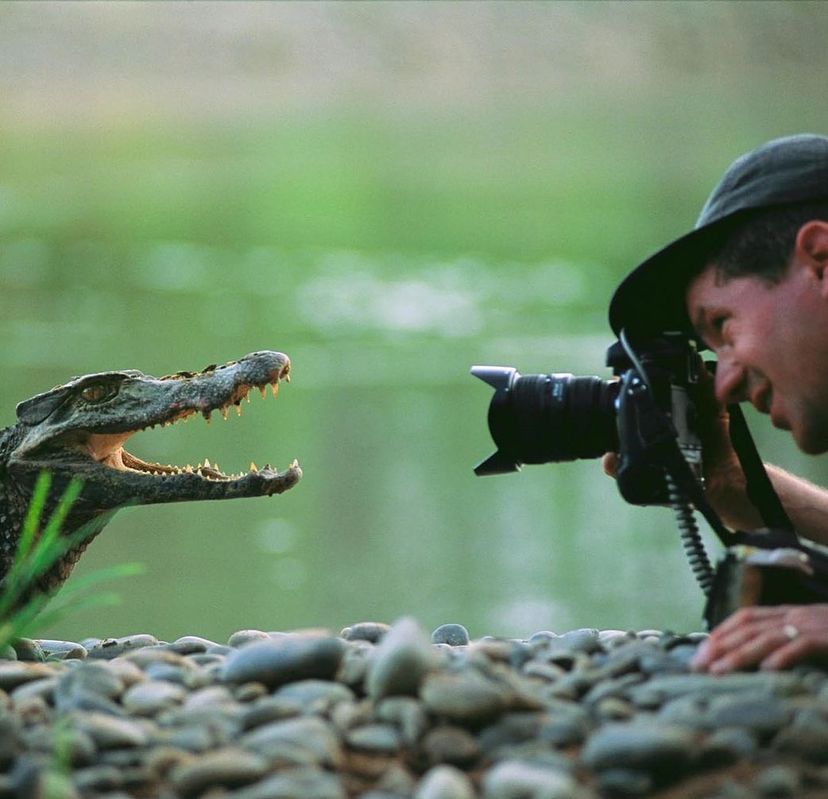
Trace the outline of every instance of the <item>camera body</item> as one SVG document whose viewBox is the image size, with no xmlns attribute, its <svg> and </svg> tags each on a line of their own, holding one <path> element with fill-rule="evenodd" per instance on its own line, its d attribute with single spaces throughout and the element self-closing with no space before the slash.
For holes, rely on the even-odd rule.
<svg viewBox="0 0 828 799">
<path fill-rule="evenodd" d="M 623 338 L 608 348 L 606 362 L 615 378 L 607 381 L 595 376 L 577 377 L 570 374 L 522 375 L 513 367 L 473 366 L 471 373 L 495 388 L 488 412 L 489 429 L 498 450 L 474 469 L 477 475 L 499 474 L 519 470 L 523 464 L 547 463 L 599 457 L 606 452 L 618 452 L 617 484 L 622 497 L 633 505 L 666 504 L 670 499 L 662 457 L 666 447 L 675 447 L 676 441 L 695 478 L 702 480 L 702 447 L 697 431 L 695 388 L 702 365 L 693 342 L 681 333 L 666 333 L 637 343 L 634 349 Z"/>
</svg>

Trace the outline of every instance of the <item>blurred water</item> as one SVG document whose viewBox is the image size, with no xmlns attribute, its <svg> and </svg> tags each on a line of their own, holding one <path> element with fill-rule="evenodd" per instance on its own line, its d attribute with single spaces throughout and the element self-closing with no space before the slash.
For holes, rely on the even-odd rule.
<svg viewBox="0 0 828 799">
<path fill-rule="evenodd" d="M 95 242 L 73 242 L 67 257 L 36 241 L 11 241 L 0 264 L 0 318 L 3 424 L 12 423 L 14 403 L 78 373 L 132 367 L 154 374 L 198 368 L 261 348 L 282 349 L 293 357 L 293 379 L 276 400 L 254 400 L 241 417 L 139 433 L 127 447 L 141 457 L 172 463 L 219 462 L 225 471 L 243 470 L 251 460 L 284 465 L 297 456 L 306 473 L 296 490 L 270 499 L 148 507 L 122 511 L 86 553 L 77 574 L 122 560 L 145 562 L 147 573 L 118 585 L 124 604 L 100 614 L 80 613 L 51 632 L 65 636 L 112 635 L 143 629 L 165 636 L 195 633 L 222 638 L 236 628 L 340 627 L 361 619 L 389 620 L 410 612 L 432 626 L 451 620 L 463 622 L 476 634 L 524 635 L 541 628 L 564 629 L 579 626 L 692 628 L 699 626 L 700 597 L 682 557 L 670 511 L 626 506 L 595 460 L 528 468 L 518 475 L 476 479 L 471 467 L 491 451 L 485 419 L 490 390 L 467 374 L 472 363 L 515 364 L 522 370 L 606 374 L 602 360 L 609 340 L 586 288 L 595 271 L 564 263 L 506 264 L 475 258 L 442 259 L 351 251 L 284 253 L 265 246 L 238 253 L 182 242 L 159 242 L 121 252 Z M 595 319 L 593 333 L 583 332 L 584 317 Z"/>
</svg>

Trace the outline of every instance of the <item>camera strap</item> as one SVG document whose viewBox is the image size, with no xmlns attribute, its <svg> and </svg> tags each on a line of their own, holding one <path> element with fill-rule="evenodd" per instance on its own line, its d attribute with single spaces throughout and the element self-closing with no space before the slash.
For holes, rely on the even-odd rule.
<svg viewBox="0 0 828 799">
<path fill-rule="evenodd" d="M 780 500 L 772 484 L 759 454 L 740 405 L 732 404 L 727 406 L 730 419 L 729 429 L 731 442 L 738 457 L 746 478 L 746 489 L 749 499 L 756 508 L 767 528 L 788 533 L 792 544 L 799 542 L 795 529 Z"/>
</svg>

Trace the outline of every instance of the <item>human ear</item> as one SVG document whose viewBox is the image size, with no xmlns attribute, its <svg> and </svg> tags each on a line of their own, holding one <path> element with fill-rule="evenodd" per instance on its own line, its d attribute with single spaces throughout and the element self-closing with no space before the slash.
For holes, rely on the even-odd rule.
<svg viewBox="0 0 828 799">
<path fill-rule="evenodd" d="M 807 266 L 821 283 L 823 295 L 828 299 L 828 222 L 820 220 L 812 220 L 802 225 L 797 234 L 794 247 L 795 259 Z"/>
</svg>

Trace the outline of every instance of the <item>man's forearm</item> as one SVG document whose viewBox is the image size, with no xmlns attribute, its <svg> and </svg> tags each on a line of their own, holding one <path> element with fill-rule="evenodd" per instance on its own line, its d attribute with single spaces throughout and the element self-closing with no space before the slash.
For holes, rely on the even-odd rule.
<svg viewBox="0 0 828 799">
<path fill-rule="evenodd" d="M 768 475 L 791 521 L 799 534 L 816 542 L 828 545 L 828 491 L 773 465 L 765 465 Z M 749 531 L 764 526 L 760 516 L 747 497 L 743 479 L 720 482 L 716 488 L 707 493 L 711 503 L 730 528 Z"/>
</svg>

